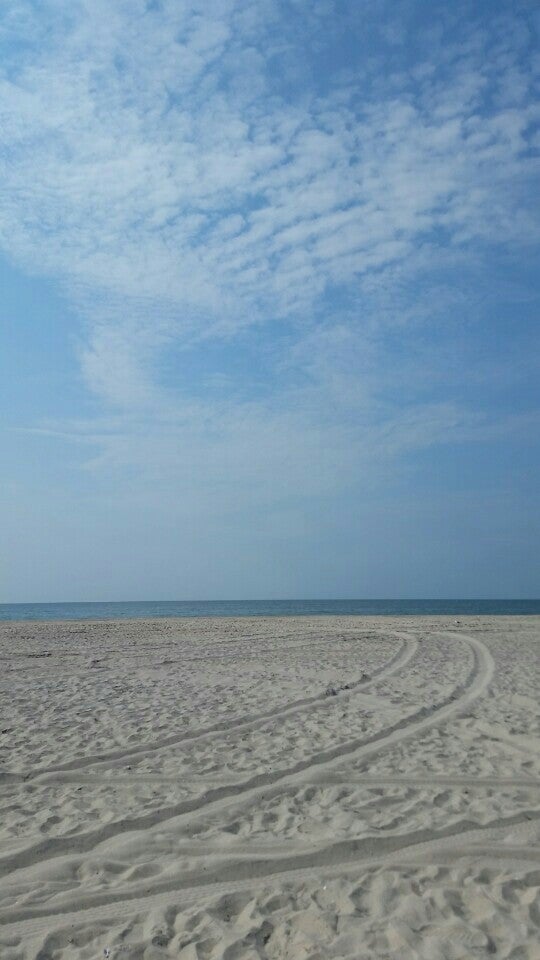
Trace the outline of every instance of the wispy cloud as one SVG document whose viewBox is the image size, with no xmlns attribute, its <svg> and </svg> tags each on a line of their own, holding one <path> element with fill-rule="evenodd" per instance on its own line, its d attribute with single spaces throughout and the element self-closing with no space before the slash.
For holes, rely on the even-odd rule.
<svg viewBox="0 0 540 960">
<path fill-rule="evenodd" d="M 424 283 L 425 295 L 411 297 L 411 288 L 429 272 L 452 264 L 456 272 L 502 248 L 516 250 L 538 241 L 539 225 L 529 202 L 530 185 L 538 172 L 531 24 L 525 15 L 494 16 L 488 23 L 457 25 L 449 14 L 441 29 L 419 29 L 414 59 L 399 56 L 407 6 L 380 6 L 381 24 L 370 24 L 381 45 L 349 66 L 327 53 L 341 21 L 337 4 L 306 0 L 292 5 L 230 0 L 34 3 L 8 2 L 2 34 L 6 58 L 0 87 L 1 153 L 0 241 L 15 260 L 59 279 L 76 302 L 85 323 L 78 353 L 83 377 L 102 402 L 112 429 L 75 429 L 98 446 L 101 467 L 137 462 L 139 471 L 176 477 L 197 461 L 196 477 L 241 476 L 246 484 L 325 490 L 382 457 L 465 435 L 483 416 L 455 397 L 421 398 L 416 385 L 423 361 L 408 357 L 407 385 L 399 396 L 385 367 L 387 329 L 428 328 L 460 298 L 448 283 Z M 188 383 L 164 383 L 162 357 L 172 350 L 199 351 L 217 339 L 239 343 L 250 328 L 259 332 L 261 361 L 271 384 L 264 402 L 229 396 L 195 398 Z M 360 3 L 356 21 L 341 24 L 360 38 L 364 6 Z M 309 43 L 327 64 L 316 78 Z M 288 333 L 273 341 L 276 323 Z"/>
</svg>

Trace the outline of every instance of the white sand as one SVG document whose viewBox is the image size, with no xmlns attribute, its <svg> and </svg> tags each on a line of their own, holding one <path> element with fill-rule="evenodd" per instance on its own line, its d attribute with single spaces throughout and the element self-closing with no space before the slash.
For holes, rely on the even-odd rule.
<svg viewBox="0 0 540 960">
<path fill-rule="evenodd" d="M 382 618 L 332 617 L 3 624 L 0 628 L 1 685 L 0 784 L 0 960 L 95 960 L 99 957 L 196 960 L 323 960 L 327 958 L 427 960 L 491 957 L 529 960 L 540 957 L 540 837 L 539 664 L 540 618 Z"/>
</svg>

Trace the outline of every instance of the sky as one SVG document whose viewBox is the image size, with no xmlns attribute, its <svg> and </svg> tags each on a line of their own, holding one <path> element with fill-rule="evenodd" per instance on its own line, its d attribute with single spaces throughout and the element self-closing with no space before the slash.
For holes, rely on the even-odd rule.
<svg viewBox="0 0 540 960">
<path fill-rule="evenodd" d="M 4 0 L 0 13 L 0 388 L 2 461 L 0 602 L 155 599 L 446 597 L 539 597 L 540 589 L 539 105 L 540 11 L 527 0 L 84 0 Z"/>
</svg>

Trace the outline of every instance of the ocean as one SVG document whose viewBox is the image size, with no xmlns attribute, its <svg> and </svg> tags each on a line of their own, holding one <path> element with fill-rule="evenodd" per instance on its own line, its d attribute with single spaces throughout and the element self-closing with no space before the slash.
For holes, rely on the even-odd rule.
<svg viewBox="0 0 540 960">
<path fill-rule="evenodd" d="M 540 615 L 540 599 L 406 599 L 318 600 L 305 600 L 196 601 L 148 601 L 0 604 L 0 621 L 17 620 L 51 621 L 56 620 L 163 618 L 168 617 L 246 617 L 265 616 L 372 615 L 390 616 L 405 615 L 446 615 L 455 616 L 478 615 Z"/>
</svg>

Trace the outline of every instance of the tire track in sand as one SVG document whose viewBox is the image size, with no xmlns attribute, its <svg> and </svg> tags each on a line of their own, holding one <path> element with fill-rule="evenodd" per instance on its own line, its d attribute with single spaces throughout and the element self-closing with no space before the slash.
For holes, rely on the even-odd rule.
<svg viewBox="0 0 540 960">
<path fill-rule="evenodd" d="M 127 817 L 104 825 L 86 833 L 73 836 L 48 838 L 2 859 L 0 863 L 0 876 L 5 876 L 13 871 L 61 856 L 85 853 L 121 834 L 149 829 L 179 816 L 206 815 L 209 809 L 214 812 L 230 805 L 239 799 L 245 800 L 262 796 L 268 787 L 271 791 L 277 783 L 286 786 L 303 783 L 306 771 L 337 765 L 347 756 L 364 757 L 410 738 L 453 715 L 479 696 L 488 686 L 495 669 L 490 653 L 482 641 L 459 634 L 460 639 L 466 639 L 473 652 L 473 667 L 467 678 L 440 702 L 429 707 L 423 707 L 389 727 L 367 738 L 358 738 L 317 753 L 289 768 L 258 775 L 248 780 L 211 789 L 201 796 L 135 817 Z M 444 634 L 451 637 L 456 634 Z"/>
<path fill-rule="evenodd" d="M 254 729 L 270 720 L 295 714 L 306 707 L 327 703 L 329 698 L 325 692 L 307 698 L 303 698 L 292 702 L 283 707 L 257 714 L 221 720 L 212 725 L 192 732 L 173 735 L 135 746 L 74 759 L 63 764 L 57 764 L 45 767 L 38 767 L 29 774 L 6 772 L 6 776 L 10 781 L 17 780 L 26 781 L 50 774 L 74 771 L 103 763 L 154 754 L 159 749 L 217 736 L 226 731 L 237 729 L 247 730 Z M 418 640 L 409 634 L 395 633 L 393 635 L 403 641 L 399 649 L 392 658 L 380 667 L 374 670 L 368 679 L 361 678 L 350 683 L 348 688 L 339 692 L 340 699 L 365 691 L 372 685 L 402 669 L 414 656 L 418 648 Z"/>
<path fill-rule="evenodd" d="M 123 917 L 171 903 L 171 895 L 182 894 L 182 905 L 207 897 L 261 887 L 282 882 L 299 882 L 345 874 L 375 866 L 391 866 L 439 861 L 446 863 L 465 858 L 490 857 L 497 860 L 504 859 L 518 860 L 529 867 L 539 863 L 539 848 L 530 844 L 510 845 L 504 844 L 504 835 L 510 827 L 529 826 L 531 822 L 540 820 L 539 811 L 527 811 L 505 818 L 499 818 L 482 825 L 463 820 L 442 831 L 423 829 L 406 835 L 349 839 L 307 852 L 298 852 L 287 857 L 271 857 L 231 861 L 205 871 L 200 871 L 155 883 L 152 892 L 147 892 L 147 883 L 127 891 L 96 891 L 85 896 L 58 896 L 53 911 L 48 904 L 11 909 L 0 914 L 0 932 L 2 936 L 32 936 L 48 930 L 51 917 L 61 920 L 63 928 Z M 492 841 L 502 831 L 499 843 Z"/>
</svg>

